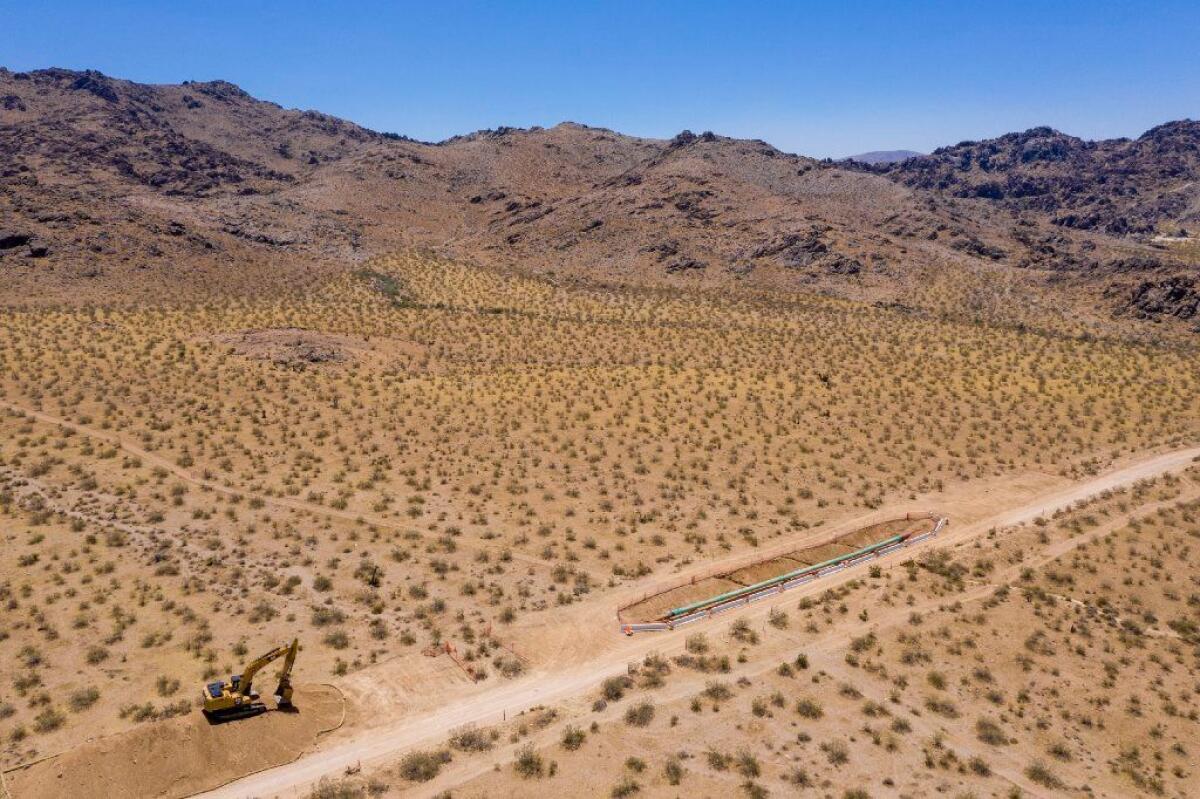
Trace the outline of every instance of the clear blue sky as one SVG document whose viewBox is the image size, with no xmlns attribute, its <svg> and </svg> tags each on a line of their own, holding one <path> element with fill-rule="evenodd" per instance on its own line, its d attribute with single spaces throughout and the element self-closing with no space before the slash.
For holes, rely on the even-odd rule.
<svg viewBox="0 0 1200 799">
<path fill-rule="evenodd" d="M 318 109 L 374 128 L 434 140 L 484 127 L 546 125 L 569 119 L 640 135 L 667 137 L 685 128 L 764 139 L 787 151 L 836 157 L 871 149 L 928 148 L 1045 124 L 1085 137 L 1133 136 L 1165 120 L 1200 116 L 1200 2 L 1121 2 L 1062 0 L 978 2 L 672 2 L 649 0 L 526 2 L 265 2 L 89 0 L 0 0 L 0 64 L 16 71 L 52 66 L 88 68 L 147 83 L 222 78 L 287 107 Z"/>
</svg>

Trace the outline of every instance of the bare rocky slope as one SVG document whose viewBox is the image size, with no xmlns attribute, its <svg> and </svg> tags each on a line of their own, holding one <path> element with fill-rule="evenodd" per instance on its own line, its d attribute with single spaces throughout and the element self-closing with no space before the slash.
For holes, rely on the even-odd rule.
<svg viewBox="0 0 1200 799">
<path fill-rule="evenodd" d="M 301 288 L 385 250 L 417 246 L 477 262 L 573 279 L 646 285 L 794 289 L 1024 322 L 1038 304 L 1084 324 L 1123 330 L 1188 331 L 1200 321 L 1194 250 L 1131 237 L 1165 221 L 1184 222 L 1195 212 L 1196 123 L 1170 123 L 1130 143 L 1090 143 L 1039 130 L 943 150 L 884 169 L 829 163 L 781 152 L 765 143 L 685 132 L 670 140 L 640 139 L 568 122 L 550 129 L 484 131 L 432 144 L 376 132 L 317 112 L 288 110 L 254 98 L 226 81 L 148 86 L 89 72 L 49 69 L 24 74 L 0 70 L 0 300 L 8 304 L 176 300 Z M 1169 323 L 1146 328 L 1145 318 Z"/>
<path fill-rule="evenodd" d="M 1200 225 L 1200 122 L 1185 120 L 1159 125 L 1135 139 L 1087 141 L 1044 127 L 978 142 L 966 142 L 878 168 L 912 187 L 931 189 L 959 197 L 978 197 L 995 201 L 1007 207 L 1044 213 L 1056 224 L 1077 229 L 1100 230 L 1117 235 L 1160 232 L 1171 233 Z"/>
</svg>

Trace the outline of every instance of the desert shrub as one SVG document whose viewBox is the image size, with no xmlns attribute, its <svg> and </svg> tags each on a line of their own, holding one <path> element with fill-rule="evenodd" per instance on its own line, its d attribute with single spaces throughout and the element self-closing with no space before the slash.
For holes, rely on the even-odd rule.
<svg viewBox="0 0 1200 799">
<path fill-rule="evenodd" d="M 728 769 L 731 758 L 726 754 L 710 748 L 705 752 L 706 762 L 710 768 L 717 771 L 724 771 Z"/>
<path fill-rule="evenodd" d="M 434 752 L 420 751 L 412 752 L 404 756 L 400 763 L 399 772 L 404 779 L 415 782 L 424 782 L 432 779 L 437 775 L 444 764 L 450 762 L 451 756 L 447 749 Z"/>
<path fill-rule="evenodd" d="M 641 788 L 640 784 L 630 776 L 626 775 L 612 788 L 610 794 L 613 799 L 621 799 L 632 795 L 639 792 Z"/>
<path fill-rule="evenodd" d="M 853 638 L 850 643 L 850 649 L 855 653 L 862 653 L 874 647 L 877 642 L 876 634 L 870 632 L 862 636 Z"/>
<path fill-rule="evenodd" d="M 261 601 L 253 607 L 247 617 L 247 621 L 252 624 L 269 621 L 278 616 L 278 611 L 269 603 L 265 601 Z"/>
<path fill-rule="evenodd" d="M 1057 789 L 1062 788 L 1064 784 L 1061 779 L 1050 770 L 1045 764 L 1040 761 L 1036 761 L 1025 769 L 1025 775 L 1032 781 L 1049 789 Z"/>
<path fill-rule="evenodd" d="M 348 634 L 343 630 L 334 630 L 329 632 L 324 636 L 323 641 L 326 645 L 338 650 L 344 649 L 348 647 L 350 642 Z"/>
<path fill-rule="evenodd" d="M 946 699 L 930 697 L 926 699 L 925 706 L 930 711 L 947 718 L 957 718 L 959 713 L 954 703 Z"/>
<path fill-rule="evenodd" d="M 68 699 L 68 705 L 73 712 L 81 712 L 91 707 L 99 699 L 100 693 L 95 687 L 89 687 L 72 692 Z"/>
<path fill-rule="evenodd" d="M 542 758 L 530 742 L 517 751 L 514 763 L 514 768 L 517 774 L 526 779 L 541 777 L 546 769 Z"/>
<path fill-rule="evenodd" d="M 748 779 L 740 784 L 740 786 L 747 799 L 766 799 L 769 795 L 769 791 L 766 787 L 754 782 L 753 780 Z"/>
<path fill-rule="evenodd" d="M 364 789 L 349 779 L 335 780 L 329 777 L 323 777 L 312 789 L 309 794 L 309 799 L 361 799 Z"/>
<path fill-rule="evenodd" d="M 988 763 L 982 757 L 974 756 L 968 760 L 968 768 L 975 774 L 982 777 L 990 776 L 991 769 Z"/>
<path fill-rule="evenodd" d="M 453 732 L 449 740 L 451 746 L 461 751 L 476 752 L 490 750 L 493 745 L 492 736 L 472 725 L 468 725 Z"/>
<path fill-rule="evenodd" d="M 729 628 L 731 637 L 741 643 L 750 644 L 757 644 L 759 639 L 757 634 L 746 619 L 742 618 L 734 621 Z"/>
<path fill-rule="evenodd" d="M 975 729 L 978 739 L 985 743 L 995 746 L 1003 745 L 1008 743 L 1008 738 L 998 723 L 990 719 L 985 718 L 981 718 L 976 721 Z"/>
<path fill-rule="evenodd" d="M 733 697 L 733 692 L 729 685 L 719 680 L 710 680 L 706 684 L 704 695 L 714 701 L 723 701 Z"/>
<path fill-rule="evenodd" d="M 48 733 L 57 730 L 65 723 L 66 719 L 65 715 L 60 711 L 52 707 L 47 707 L 35 716 L 33 727 L 35 731 L 39 733 Z"/>
<path fill-rule="evenodd" d="M 843 741 L 837 740 L 821 743 L 820 748 L 825 754 L 831 765 L 843 765 L 849 761 L 849 751 L 847 746 Z"/>
<path fill-rule="evenodd" d="M 314 606 L 312 610 L 311 622 L 314 626 L 319 627 L 343 623 L 346 618 L 345 613 L 336 608 L 325 606 Z"/>
<path fill-rule="evenodd" d="M 605 679 L 602 684 L 601 689 L 602 697 L 607 701 L 616 701 L 624 697 L 625 691 L 632 685 L 632 681 L 627 675 L 620 675 Z"/>
<path fill-rule="evenodd" d="M 570 751 L 574 751 L 580 748 L 586 739 L 586 733 L 581 729 L 572 725 L 568 725 L 564 731 L 561 741 L 563 747 Z"/>
<path fill-rule="evenodd" d="M 642 727 L 649 726 L 655 715 L 655 708 L 654 704 L 648 701 L 644 701 L 628 708 L 624 716 L 625 723 L 631 726 Z"/>
<path fill-rule="evenodd" d="M 23 647 L 18 654 L 18 659 L 26 668 L 33 669 L 45 664 L 44 658 L 40 651 L 35 647 L 27 645 Z"/>
<path fill-rule="evenodd" d="M 687 653 L 673 657 L 673 662 L 680 666 L 704 673 L 729 673 L 731 669 L 731 663 L 728 655 L 705 655 L 697 656 Z"/>
<path fill-rule="evenodd" d="M 761 772 L 761 766 L 757 758 L 748 749 L 740 749 L 735 756 L 735 768 L 743 777 L 752 778 L 760 776 Z"/>
<path fill-rule="evenodd" d="M 524 672 L 524 664 L 518 659 L 514 657 L 498 657 L 494 662 L 501 675 L 511 680 Z"/>
<path fill-rule="evenodd" d="M 800 698 L 796 704 L 796 711 L 801 717 L 812 720 L 820 719 L 824 715 L 822 707 L 816 700 L 809 698 Z"/>
</svg>

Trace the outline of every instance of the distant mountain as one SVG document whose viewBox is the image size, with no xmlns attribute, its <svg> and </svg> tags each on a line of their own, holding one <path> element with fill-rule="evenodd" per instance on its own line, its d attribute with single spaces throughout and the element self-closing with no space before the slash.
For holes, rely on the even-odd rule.
<svg viewBox="0 0 1200 799">
<path fill-rule="evenodd" d="M 370 255 L 416 246 L 485 265 L 597 282 L 817 292 L 932 312 L 1022 321 L 1035 293 L 1065 316 L 1107 325 L 1113 314 L 1193 324 L 1200 315 L 1200 287 L 1185 250 L 1117 236 L 1196 217 L 1197 122 L 1169 123 L 1133 141 L 1089 143 L 1044 128 L 887 163 L 827 162 L 781 152 L 764 142 L 684 131 L 670 140 L 645 139 L 569 122 L 549 128 L 485 130 L 432 144 L 376 132 L 318 112 L 283 109 L 223 81 L 148 86 L 87 71 L 52 69 L 17 74 L 0 68 L 0 304 L 139 301 L 292 291 L 359 265 Z"/>
<path fill-rule="evenodd" d="M 872 151 L 850 156 L 843 160 L 873 165 L 897 163 L 907 159 L 923 155 L 919 152 L 908 150 L 888 150 L 884 151 Z"/>
<path fill-rule="evenodd" d="M 1040 212 L 1060 226 L 1124 235 L 1193 228 L 1200 224 L 1200 122 L 1185 120 L 1158 125 L 1135 139 L 1087 141 L 1044 126 L 979 142 L 968 141 L 895 164 L 885 165 L 877 169 L 911 187 L 933 190 L 954 196 L 984 198 L 1016 210 Z"/>
</svg>

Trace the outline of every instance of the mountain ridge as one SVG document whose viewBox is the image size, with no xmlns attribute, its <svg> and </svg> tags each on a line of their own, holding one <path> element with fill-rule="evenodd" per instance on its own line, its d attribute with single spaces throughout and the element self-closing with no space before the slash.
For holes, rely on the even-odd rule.
<svg viewBox="0 0 1200 799">
<path fill-rule="evenodd" d="M 961 175 L 948 164 L 971 147 L 1025 153 L 1023 142 L 1041 142 L 1053 154 L 1086 159 L 1087 146 L 1044 128 L 1000 138 L 1010 146 L 968 142 L 889 166 L 835 163 L 783 152 L 764 142 L 685 131 L 668 140 L 639 138 L 570 121 L 547 128 L 496 128 L 428 143 L 254 98 L 227 80 L 146 85 L 85 71 L 52 69 L 26 73 L 0 72 L 0 212 L 0 267 L 9 277 L 5 303 L 106 301 L 299 288 L 390 249 L 418 246 L 487 265 L 583 279 L 671 286 L 714 286 L 814 291 L 861 300 L 928 304 L 943 289 L 973 313 L 1020 315 L 1000 291 L 985 299 L 977 283 L 998 281 L 1034 292 L 1072 294 L 1072 308 L 1094 320 L 1141 316 L 1187 323 L 1194 317 L 1194 270 L 1160 245 L 1097 225 L 1064 224 L 1062 207 L 977 190 L 978 153 Z M 1124 179 L 1180 181 L 1192 164 L 1190 121 L 1162 125 L 1139 138 L 1141 169 Z M 1021 167 L 1010 154 L 987 159 L 990 178 Z M 1142 209 L 1134 220 L 1178 207 L 1174 200 Z M 1161 170 L 1145 164 L 1160 151 Z"/>
<path fill-rule="evenodd" d="M 1179 120 L 1158 125 L 1133 139 L 1123 138 L 1089 141 L 1043 126 L 980 141 L 965 141 L 903 162 L 881 166 L 876 169 L 912 187 L 930 189 L 960 197 L 977 197 L 998 202 L 1017 210 L 1032 210 L 1047 214 L 1056 225 L 1087 230 L 1099 230 L 1112 235 L 1151 234 L 1166 226 L 1200 225 L 1200 121 Z"/>
<path fill-rule="evenodd" d="M 889 164 L 924 155 L 917 151 L 900 149 L 901 150 L 889 150 L 871 151 L 849 156 L 840 160 L 857 162 L 872 165 Z"/>
</svg>

